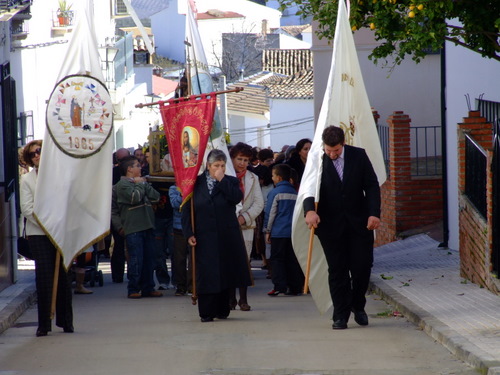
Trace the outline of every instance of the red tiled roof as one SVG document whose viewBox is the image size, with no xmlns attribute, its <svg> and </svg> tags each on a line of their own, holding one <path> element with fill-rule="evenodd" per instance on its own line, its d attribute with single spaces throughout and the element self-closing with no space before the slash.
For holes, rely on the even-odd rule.
<svg viewBox="0 0 500 375">
<path fill-rule="evenodd" d="M 218 10 L 208 10 L 207 12 L 201 13 L 197 13 L 197 19 L 200 20 L 216 19 L 227 18 L 245 18 L 245 16 L 236 12 L 228 11 L 227 12 Z"/>
<path fill-rule="evenodd" d="M 174 91 L 178 84 L 178 82 L 173 80 L 167 79 L 154 75 L 153 76 L 153 93 L 157 95 L 165 96 L 172 93 Z"/>
</svg>

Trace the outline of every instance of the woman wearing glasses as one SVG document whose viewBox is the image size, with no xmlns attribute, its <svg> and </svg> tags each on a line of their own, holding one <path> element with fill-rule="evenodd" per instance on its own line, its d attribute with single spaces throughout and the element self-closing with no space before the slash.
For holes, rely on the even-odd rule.
<svg viewBox="0 0 500 375">
<path fill-rule="evenodd" d="M 26 234 L 35 262 L 35 269 L 38 312 L 38 328 L 36 332 L 36 337 L 46 336 L 51 329 L 51 319 L 50 315 L 54 273 L 56 249 L 36 221 L 33 210 L 34 204 L 34 198 L 42 147 L 42 140 L 35 140 L 28 143 L 25 147 L 22 154 L 25 164 L 32 168 L 30 172 L 22 176 L 20 190 L 21 212 L 26 219 Z M 56 325 L 68 333 L 74 332 L 73 321 L 71 285 L 69 277 L 61 262 L 57 289 L 56 312 Z"/>
</svg>

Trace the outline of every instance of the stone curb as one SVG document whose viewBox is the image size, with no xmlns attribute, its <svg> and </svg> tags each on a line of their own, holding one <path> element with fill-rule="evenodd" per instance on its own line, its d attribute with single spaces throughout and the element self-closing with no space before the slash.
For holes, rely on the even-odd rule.
<svg viewBox="0 0 500 375">
<path fill-rule="evenodd" d="M 36 300 L 36 289 L 34 285 L 30 285 L 7 304 L 7 306 L 0 311 L 0 334 L 2 333 L 12 326 L 15 322 Z"/>
<path fill-rule="evenodd" d="M 392 305 L 406 317 L 410 321 L 415 324 L 431 337 L 443 345 L 455 356 L 485 375 L 500 375 L 500 362 L 489 355 L 444 323 L 402 295 L 396 290 L 381 280 L 374 280 L 373 277 L 370 283 L 370 290 L 381 296 L 384 300 Z"/>
</svg>

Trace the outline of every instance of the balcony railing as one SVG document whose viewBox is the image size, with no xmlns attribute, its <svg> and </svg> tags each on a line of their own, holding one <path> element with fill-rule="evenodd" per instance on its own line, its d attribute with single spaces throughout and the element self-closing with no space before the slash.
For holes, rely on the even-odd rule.
<svg viewBox="0 0 500 375">
<path fill-rule="evenodd" d="M 74 11 L 70 10 L 68 11 L 60 12 L 56 11 L 53 11 L 53 27 L 66 28 L 71 27 L 74 25 L 74 21 L 75 17 Z"/>
</svg>

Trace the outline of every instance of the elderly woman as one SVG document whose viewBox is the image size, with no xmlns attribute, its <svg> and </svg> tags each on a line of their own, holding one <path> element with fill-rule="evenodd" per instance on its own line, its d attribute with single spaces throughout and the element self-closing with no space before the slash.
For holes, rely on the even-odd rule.
<svg viewBox="0 0 500 375">
<path fill-rule="evenodd" d="M 202 322 L 211 322 L 214 318 L 226 319 L 230 312 L 229 304 L 230 292 L 238 287 L 246 287 L 251 284 L 251 278 L 240 228 L 235 212 L 237 204 L 241 201 L 243 196 L 237 178 L 225 175 L 226 165 L 226 157 L 223 151 L 214 149 L 210 152 L 207 159 L 207 170 L 197 178 L 192 198 L 182 208 L 182 230 L 190 246 L 196 246 L 196 283 L 198 298 L 199 315 Z M 194 205 L 194 224 L 191 218 L 191 205 Z"/>
<path fill-rule="evenodd" d="M 237 212 L 237 218 L 242 230 L 248 259 L 250 258 L 257 218 L 263 210 L 264 202 L 258 176 L 247 169 L 252 155 L 252 147 L 246 143 L 239 142 L 230 149 L 230 155 L 239 183 L 239 187 L 243 194 L 243 198 L 241 202 L 241 208 Z M 239 290 L 240 297 L 238 304 L 242 311 L 250 311 L 251 307 L 248 305 L 247 296 L 247 288 L 242 286 Z M 233 310 L 236 306 L 236 294 L 234 290 L 231 300 L 231 307 Z"/>
<path fill-rule="evenodd" d="M 38 315 L 38 328 L 36 332 L 36 337 L 46 336 L 51 329 L 51 303 L 55 265 L 56 249 L 38 224 L 33 213 L 35 191 L 42 147 L 42 140 L 34 140 L 27 144 L 23 151 L 23 158 L 26 164 L 32 168 L 30 172 L 22 176 L 20 189 L 21 213 L 26 219 L 26 235 L 34 258 L 37 295 Z M 56 311 L 56 325 L 68 333 L 74 332 L 73 321 L 71 282 L 69 277 L 61 262 L 57 288 Z"/>
</svg>

